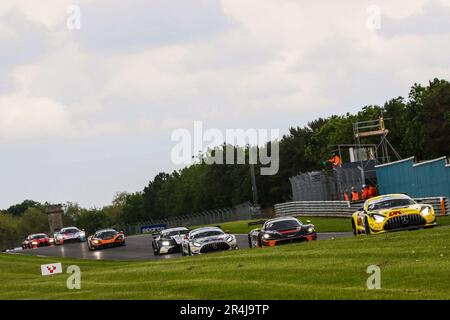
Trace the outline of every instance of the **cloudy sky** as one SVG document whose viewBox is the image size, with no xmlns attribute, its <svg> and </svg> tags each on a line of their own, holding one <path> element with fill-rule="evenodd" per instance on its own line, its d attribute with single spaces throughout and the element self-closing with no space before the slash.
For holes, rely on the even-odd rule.
<svg viewBox="0 0 450 320">
<path fill-rule="evenodd" d="M 140 191 L 156 173 L 177 168 L 171 161 L 171 132 L 178 128 L 191 128 L 194 120 L 202 120 L 208 128 L 279 128 L 283 134 L 289 126 L 303 125 L 316 117 L 355 111 L 366 104 L 380 104 L 392 97 L 407 95 L 409 87 L 415 82 L 425 83 L 435 77 L 448 79 L 450 72 L 450 0 L 367 1 L 363 0 L 335 1 L 268 0 L 121 0 L 1 0 L 0 5 L 0 209 L 27 199 L 56 202 L 75 201 L 86 207 L 108 205 L 116 191 Z M 81 10 L 81 29 L 69 29 L 66 21 L 72 17 L 66 10 L 76 4 Z"/>
</svg>

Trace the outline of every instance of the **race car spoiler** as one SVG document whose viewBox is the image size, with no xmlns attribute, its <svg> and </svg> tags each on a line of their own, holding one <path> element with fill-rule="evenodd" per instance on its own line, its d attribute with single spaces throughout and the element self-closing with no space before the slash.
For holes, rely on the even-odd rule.
<svg viewBox="0 0 450 320">
<path fill-rule="evenodd" d="M 268 220 L 257 220 L 259 221 L 250 222 L 249 221 L 248 226 L 259 225 L 265 224 L 264 223 Z"/>
</svg>

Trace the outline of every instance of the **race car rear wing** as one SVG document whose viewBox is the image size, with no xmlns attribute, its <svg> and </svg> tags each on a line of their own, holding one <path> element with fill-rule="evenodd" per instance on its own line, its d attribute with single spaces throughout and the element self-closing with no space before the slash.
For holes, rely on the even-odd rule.
<svg viewBox="0 0 450 320">
<path fill-rule="evenodd" d="M 265 224 L 264 223 L 268 220 L 257 220 L 259 221 L 250 222 L 249 221 L 248 226 L 259 225 Z"/>
</svg>

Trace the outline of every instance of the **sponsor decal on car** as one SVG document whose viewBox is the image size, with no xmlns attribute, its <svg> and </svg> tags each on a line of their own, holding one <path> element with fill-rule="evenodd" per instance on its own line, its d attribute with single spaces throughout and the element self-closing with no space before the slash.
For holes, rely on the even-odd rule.
<svg viewBox="0 0 450 320">
<path fill-rule="evenodd" d="M 398 216 L 396 215 L 400 215 L 403 213 L 400 211 L 393 211 L 389 213 L 389 217 Z"/>
</svg>

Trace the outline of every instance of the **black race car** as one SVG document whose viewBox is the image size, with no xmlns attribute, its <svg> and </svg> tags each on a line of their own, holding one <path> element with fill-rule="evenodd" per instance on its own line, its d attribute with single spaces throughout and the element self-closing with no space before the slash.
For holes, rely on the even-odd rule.
<svg viewBox="0 0 450 320">
<path fill-rule="evenodd" d="M 310 224 L 303 224 L 301 221 L 294 217 L 280 217 L 264 221 L 252 222 L 248 224 L 250 226 L 263 224 L 261 228 L 254 229 L 249 232 L 248 236 L 249 246 L 252 247 L 274 246 L 279 244 L 303 241 L 311 241 L 317 239 L 317 234 L 314 225 Z"/>
<path fill-rule="evenodd" d="M 181 241 L 184 236 L 189 233 L 188 229 L 184 227 L 179 227 L 173 228 L 163 230 L 160 232 L 153 235 L 152 245 L 154 254 L 157 255 L 169 253 L 180 252 L 181 250 Z"/>
</svg>

